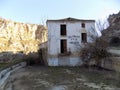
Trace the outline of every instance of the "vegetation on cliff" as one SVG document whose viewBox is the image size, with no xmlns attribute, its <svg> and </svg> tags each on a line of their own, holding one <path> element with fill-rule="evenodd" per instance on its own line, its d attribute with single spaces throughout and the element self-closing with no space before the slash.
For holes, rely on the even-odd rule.
<svg viewBox="0 0 120 90">
<path fill-rule="evenodd" d="M 47 31 L 46 27 L 45 27 L 42 25 L 32 24 L 28 24 L 17 22 L 12 21 L 8 20 L 7 20 L 0 18 L 0 52 L 8 52 L 8 51 L 16 53 L 17 52 L 22 52 L 26 54 L 30 53 L 31 52 L 37 52 L 39 48 L 39 45 L 42 43 L 47 41 Z"/>
</svg>

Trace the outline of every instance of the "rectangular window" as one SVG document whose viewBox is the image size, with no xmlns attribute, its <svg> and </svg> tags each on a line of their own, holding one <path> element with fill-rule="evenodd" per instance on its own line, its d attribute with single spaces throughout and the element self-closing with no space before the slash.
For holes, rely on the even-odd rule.
<svg viewBox="0 0 120 90">
<path fill-rule="evenodd" d="M 87 33 L 81 33 L 81 41 L 82 43 L 86 43 L 87 41 Z"/>
<path fill-rule="evenodd" d="M 61 35 L 64 35 L 65 37 L 66 33 L 66 25 L 64 24 L 62 25 L 60 25 L 60 31 Z"/>
<path fill-rule="evenodd" d="M 61 43 L 61 53 L 66 53 L 67 51 L 67 40 L 63 39 L 62 39 L 60 43 Z"/>
<path fill-rule="evenodd" d="M 85 23 L 83 23 L 81 24 L 82 28 L 85 28 Z"/>
</svg>

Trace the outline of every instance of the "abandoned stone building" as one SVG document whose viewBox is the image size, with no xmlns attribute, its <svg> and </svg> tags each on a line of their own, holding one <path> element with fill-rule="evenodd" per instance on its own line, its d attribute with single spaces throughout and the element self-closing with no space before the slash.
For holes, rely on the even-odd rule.
<svg viewBox="0 0 120 90">
<path fill-rule="evenodd" d="M 97 36 L 97 31 L 95 29 L 95 20 L 84 20 L 72 18 L 68 17 L 70 18 L 61 19 L 57 20 L 47 20 L 48 34 L 48 66 L 78 66 L 82 64 L 82 61 L 78 53 L 79 53 L 81 47 L 82 47 L 87 43 L 92 41 L 90 37 L 91 37 L 91 35 Z"/>
</svg>

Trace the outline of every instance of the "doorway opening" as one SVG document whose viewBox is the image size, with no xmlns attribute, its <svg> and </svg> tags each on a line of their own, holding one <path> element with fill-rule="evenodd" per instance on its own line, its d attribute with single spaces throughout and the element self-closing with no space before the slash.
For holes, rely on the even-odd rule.
<svg viewBox="0 0 120 90">
<path fill-rule="evenodd" d="M 61 53 L 66 53 L 67 51 L 67 40 L 66 39 L 62 39 L 60 43 L 61 43 Z"/>
</svg>

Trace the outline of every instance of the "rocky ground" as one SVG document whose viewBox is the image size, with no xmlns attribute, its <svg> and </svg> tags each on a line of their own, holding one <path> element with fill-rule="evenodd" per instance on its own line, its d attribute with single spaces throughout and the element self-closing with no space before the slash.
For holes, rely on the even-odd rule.
<svg viewBox="0 0 120 90">
<path fill-rule="evenodd" d="M 8 82 L 5 86 L 4 90 L 120 90 L 120 78 L 120 74 L 116 72 L 112 71 L 104 70 L 98 70 L 95 68 L 88 68 L 90 69 L 83 67 L 50 67 L 32 66 L 28 66 L 26 67 L 21 69 L 11 74 L 11 75 L 8 80 Z"/>
</svg>

